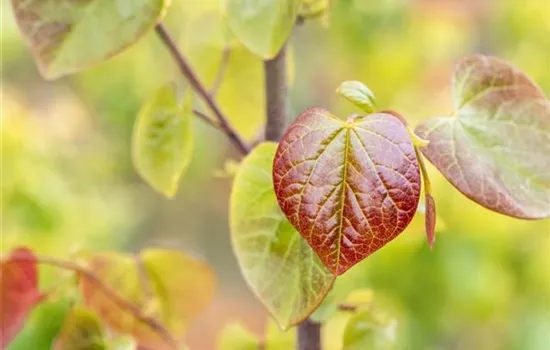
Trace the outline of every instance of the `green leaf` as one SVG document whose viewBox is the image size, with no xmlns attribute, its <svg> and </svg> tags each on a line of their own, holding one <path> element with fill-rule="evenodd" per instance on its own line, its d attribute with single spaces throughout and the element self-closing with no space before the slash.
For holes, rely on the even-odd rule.
<svg viewBox="0 0 550 350">
<path fill-rule="evenodd" d="M 193 147 L 192 102 L 192 96 L 190 91 L 186 92 L 183 105 L 178 105 L 173 85 L 169 84 L 156 91 L 150 99 L 144 103 L 139 113 L 134 127 L 132 145 L 132 154 L 135 168 L 144 180 L 148 182 L 154 189 L 162 193 L 168 197 L 172 197 L 176 194 L 180 178 L 187 168 L 191 160 Z"/>
<path fill-rule="evenodd" d="M 222 331 L 219 340 L 217 348 L 219 350 L 258 350 L 260 347 L 260 342 L 258 338 L 248 330 L 239 323 L 231 323 L 226 325 Z"/>
<path fill-rule="evenodd" d="M 464 58 L 457 66 L 453 81 L 454 116 L 429 119 L 416 128 L 417 134 L 431 142 L 420 151 L 433 163 L 454 186 L 469 198 L 487 208 L 510 216 L 527 219 L 538 219 L 550 216 L 550 104 L 539 87 L 518 69 L 497 58 L 477 55 Z"/>
<path fill-rule="evenodd" d="M 106 347 L 103 335 L 103 331 L 99 317 L 93 312 L 83 307 L 75 306 L 68 314 L 61 331 L 55 342 L 54 350 L 105 350 Z"/>
<path fill-rule="evenodd" d="M 65 319 L 72 305 L 68 300 L 63 299 L 54 301 L 46 301 L 38 305 L 31 315 L 21 332 L 9 345 L 7 349 L 12 350 L 45 349 L 49 349 L 61 330 Z"/>
<path fill-rule="evenodd" d="M 397 321 L 382 314 L 382 313 L 374 311 L 362 311 L 351 317 L 346 325 L 343 340 L 343 350 L 362 350 L 366 349 L 387 350 L 394 348 L 396 341 Z"/>
<path fill-rule="evenodd" d="M 277 204 L 273 187 L 271 169 L 277 144 L 267 142 L 259 145 L 244 159 L 237 173 L 233 186 L 230 202 L 230 226 L 233 247 L 242 272 L 248 285 L 273 316 L 281 328 L 285 329 L 302 321 L 319 305 L 332 286 L 334 278 L 307 244 L 286 219 Z"/>
<path fill-rule="evenodd" d="M 380 113 L 349 119 L 345 123 L 327 111 L 319 108 L 312 108 L 303 112 L 288 129 L 278 147 L 273 168 L 274 185 L 279 205 L 289 220 L 309 244 L 332 273 L 340 275 L 359 262 L 398 236 L 408 225 L 416 212 L 420 193 L 420 173 L 415 151 L 405 125 L 394 115 Z"/>
<path fill-rule="evenodd" d="M 70 0 L 11 0 L 15 18 L 22 33 L 27 39 L 42 75 L 46 78 L 52 79 L 84 69 L 106 60 L 124 50 L 146 34 L 160 19 L 169 3 L 169 0 L 113 0 L 109 1 L 99 0 L 82 0 L 78 1 Z"/>
<path fill-rule="evenodd" d="M 158 249 L 149 249 L 144 251 L 137 257 L 111 252 L 97 253 L 89 258 L 88 266 L 107 288 L 129 303 L 122 303 L 91 279 L 86 276 L 81 276 L 80 287 L 85 304 L 98 313 L 102 320 L 114 330 L 122 334 L 133 335 L 140 346 L 156 349 L 169 349 L 173 348 L 158 330 L 145 321 L 144 316 L 164 326 L 180 343 L 191 320 L 199 314 L 209 303 L 213 296 L 215 284 L 214 275 L 207 265 L 177 251 Z"/>
<path fill-rule="evenodd" d="M 251 0 L 222 0 L 222 12 L 227 22 L 229 27 L 234 34 L 247 48 L 255 54 L 265 59 L 269 59 L 276 56 L 292 32 L 301 3 L 301 0 L 265 0 L 261 1 Z"/>
<path fill-rule="evenodd" d="M 370 89 L 366 85 L 361 82 L 357 81 L 345 81 L 338 87 L 337 92 L 343 97 L 368 113 L 373 113 L 375 109 L 376 100 L 374 95 Z"/>
</svg>

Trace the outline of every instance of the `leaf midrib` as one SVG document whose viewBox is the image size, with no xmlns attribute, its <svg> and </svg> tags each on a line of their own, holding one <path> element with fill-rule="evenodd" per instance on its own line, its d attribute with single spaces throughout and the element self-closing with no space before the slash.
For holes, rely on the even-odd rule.
<svg viewBox="0 0 550 350">
<path fill-rule="evenodd" d="M 341 245 L 343 225 L 344 208 L 345 208 L 346 189 L 347 181 L 346 183 L 347 175 L 348 160 L 349 154 L 349 150 L 350 128 L 345 126 L 345 138 L 344 159 L 342 175 L 342 187 L 341 202 L 340 213 L 338 222 L 339 226 L 337 237 L 337 251 L 335 268 L 337 273 L 340 263 Z"/>
</svg>

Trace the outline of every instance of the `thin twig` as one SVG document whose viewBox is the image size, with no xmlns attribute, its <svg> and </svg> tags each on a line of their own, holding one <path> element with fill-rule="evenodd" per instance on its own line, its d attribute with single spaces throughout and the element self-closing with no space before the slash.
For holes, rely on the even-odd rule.
<svg viewBox="0 0 550 350">
<path fill-rule="evenodd" d="M 338 305 L 338 309 L 341 311 L 355 312 L 359 309 L 358 308 L 356 305 L 343 303 Z"/>
<path fill-rule="evenodd" d="M 247 154 L 250 149 L 248 145 L 242 139 L 231 125 L 226 117 L 222 112 L 217 104 L 205 88 L 183 55 L 178 48 L 175 42 L 162 23 L 156 25 L 156 32 L 169 51 L 176 62 L 179 69 L 194 90 L 204 101 L 210 110 L 212 111 L 219 122 L 219 128 L 226 134 L 229 139 L 243 155 Z"/>
<path fill-rule="evenodd" d="M 208 124 L 213 127 L 219 129 L 220 127 L 219 122 L 218 124 L 217 120 L 214 120 L 204 113 L 198 110 L 194 109 L 193 110 L 193 114 L 194 114 Z"/>
<path fill-rule="evenodd" d="M 231 54 L 231 49 L 229 46 L 225 46 L 222 52 L 222 56 L 219 68 L 213 85 L 210 91 L 210 97 L 215 98 L 220 86 L 228 66 L 230 54 Z"/>
<path fill-rule="evenodd" d="M 169 345 L 172 349 L 177 350 L 179 346 L 178 342 L 166 328 L 156 320 L 143 314 L 141 310 L 133 304 L 119 295 L 101 280 L 96 274 L 84 267 L 72 262 L 60 260 L 54 258 L 39 256 L 28 257 L 15 255 L 10 257 L 5 263 L 22 262 L 35 262 L 76 272 L 83 276 L 102 290 L 104 294 L 114 302 L 122 309 L 129 311 L 138 320 L 149 326 L 154 331 L 158 333 Z"/>
</svg>

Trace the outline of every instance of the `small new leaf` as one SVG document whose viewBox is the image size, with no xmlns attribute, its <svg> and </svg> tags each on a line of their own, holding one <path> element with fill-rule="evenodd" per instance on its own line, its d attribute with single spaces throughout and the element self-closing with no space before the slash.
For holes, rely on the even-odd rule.
<svg viewBox="0 0 550 350">
<path fill-rule="evenodd" d="M 103 331 L 99 317 L 93 312 L 81 306 L 75 306 L 67 316 L 62 329 L 55 342 L 54 350 L 104 350 L 107 348 L 103 336 Z"/>
<path fill-rule="evenodd" d="M 260 1 L 238 0 L 222 0 L 222 13 L 234 35 L 251 51 L 255 54 L 265 59 L 271 59 L 277 55 L 288 38 L 294 26 L 301 4 L 301 0 L 266 0 Z"/>
<path fill-rule="evenodd" d="M 324 109 L 312 108 L 303 112 L 290 127 L 282 138 L 276 154 L 273 169 L 274 186 L 279 205 L 289 220 L 309 244 L 332 273 L 340 275 L 359 262 L 398 236 L 407 226 L 415 214 L 420 195 L 420 174 L 415 150 L 405 126 L 399 119 L 389 114 L 377 113 L 343 122 Z"/>
<path fill-rule="evenodd" d="M 18 248 L 10 253 L 7 257 L 2 259 L 0 263 L 0 349 L 4 349 L 17 335 L 22 328 L 28 316 L 37 304 L 41 301 L 43 297 L 38 289 L 38 274 L 36 258 L 32 252 L 26 248 Z"/>
<path fill-rule="evenodd" d="M 134 128 L 132 144 L 132 153 L 134 165 L 141 177 L 155 189 L 171 199 L 176 193 L 180 179 L 191 161 L 193 146 L 192 105 L 192 96 L 190 90 L 185 93 L 183 106 L 178 104 L 173 85 L 167 84 L 154 93 L 152 97 L 143 105 L 138 115 Z"/>
<path fill-rule="evenodd" d="M 364 84 L 358 81 L 344 81 L 337 89 L 337 93 L 363 110 L 368 113 L 373 113 L 375 109 L 376 100 L 374 95 L 370 89 Z"/>
<path fill-rule="evenodd" d="M 334 278 L 300 235 L 287 220 L 278 206 L 274 191 L 271 171 L 276 147 L 275 143 L 267 142 L 259 145 L 244 159 L 238 170 L 234 182 L 230 202 L 230 224 L 232 243 L 239 265 L 248 285 L 273 316 L 281 328 L 285 329 L 300 322 L 312 313 L 324 298 L 332 286 Z"/>
<path fill-rule="evenodd" d="M 429 145 L 420 150 L 433 163 L 454 186 L 469 198 L 489 209 L 514 217 L 526 219 L 540 219 L 550 216 L 550 104 L 539 87 L 518 69 L 497 58 L 477 55 L 464 58 L 457 66 L 453 81 L 454 116 L 429 119 L 415 129 L 418 135 L 430 141 Z"/>
<path fill-rule="evenodd" d="M 89 67 L 106 60 L 124 50 L 145 35 L 160 20 L 170 0 L 113 1 L 91 0 L 52 0 L 48 1 L 40 0 L 11 0 L 12 6 L 17 23 L 22 33 L 28 41 L 41 73 L 46 79 L 54 79 Z"/>
</svg>

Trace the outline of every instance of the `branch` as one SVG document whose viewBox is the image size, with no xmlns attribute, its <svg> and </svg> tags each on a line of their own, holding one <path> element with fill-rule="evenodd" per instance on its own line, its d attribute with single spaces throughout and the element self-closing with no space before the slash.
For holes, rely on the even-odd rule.
<svg viewBox="0 0 550 350">
<path fill-rule="evenodd" d="M 320 332 L 321 328 L 321 324 L 313 321 L 308 318 L 300 324 L 298 326 L 298 350 L 321 350 L 321 336 Z"/>
<path fill-rule="evenodd" d="M 212 97 L 207 91 L 203 84 L 199 80 L 197 76 L 183 55 L 178 48 L 175 42 L 162 23 L 158 23 L 155 29 L 158 35 L 167 48 L 174 59 L 179 69 L 193 89 L 204 101 L 208 107 L 213 113 L 219 123 L 219 129 L 223 131 L 229 139 L 243 155 L 247 154 L 251 148 L 243 141 L 236 131 L 230 124 L 228 120 Z"/>
<path fill-rule="evenodd" d="M 172 335 L 163 325 L 153 318 L 146 316 L 140 309 L 130 302 L 119 295 L 107 285 L 93 272 L 75 263 L 68 261 L 64 261 L 53 258 L 40 256 L 27 257 L 17 256 L 13 256 L 8 259 L 7 262 L 35 262 L 75 272 L 83 276 L 102 290 L 104 294 L 114 302 L 122 309 L 129 311 L 138 320 L 149 326 L 152 330 L 156 332 L 169 344 L 172 349 L 177 350 L 179 346 L 178 342 Z"/>
<path fill-rule="evenodd" d="M 264 66 L 266 86 L 266 100 L 267 122 L 265 130 L 265 140 L 272 141 L 279 141 L 283 134 L 285 129 L 285 125 L 288 118 L 288 94 L 286 62 L 286 44 L 274 59 L 264 61 Z"/>
<path fill-rule="evenodd" d="M 217 129 L 220 129 L 220 125 L 219 124 L 216 120 L 212 120 L 212 118 L 211 118 L 204 113 L 198 110 L 194 109 L 193 110 L 193 114 L 194 114 L 205 122 L 209 125 Z"/>
</svg>

